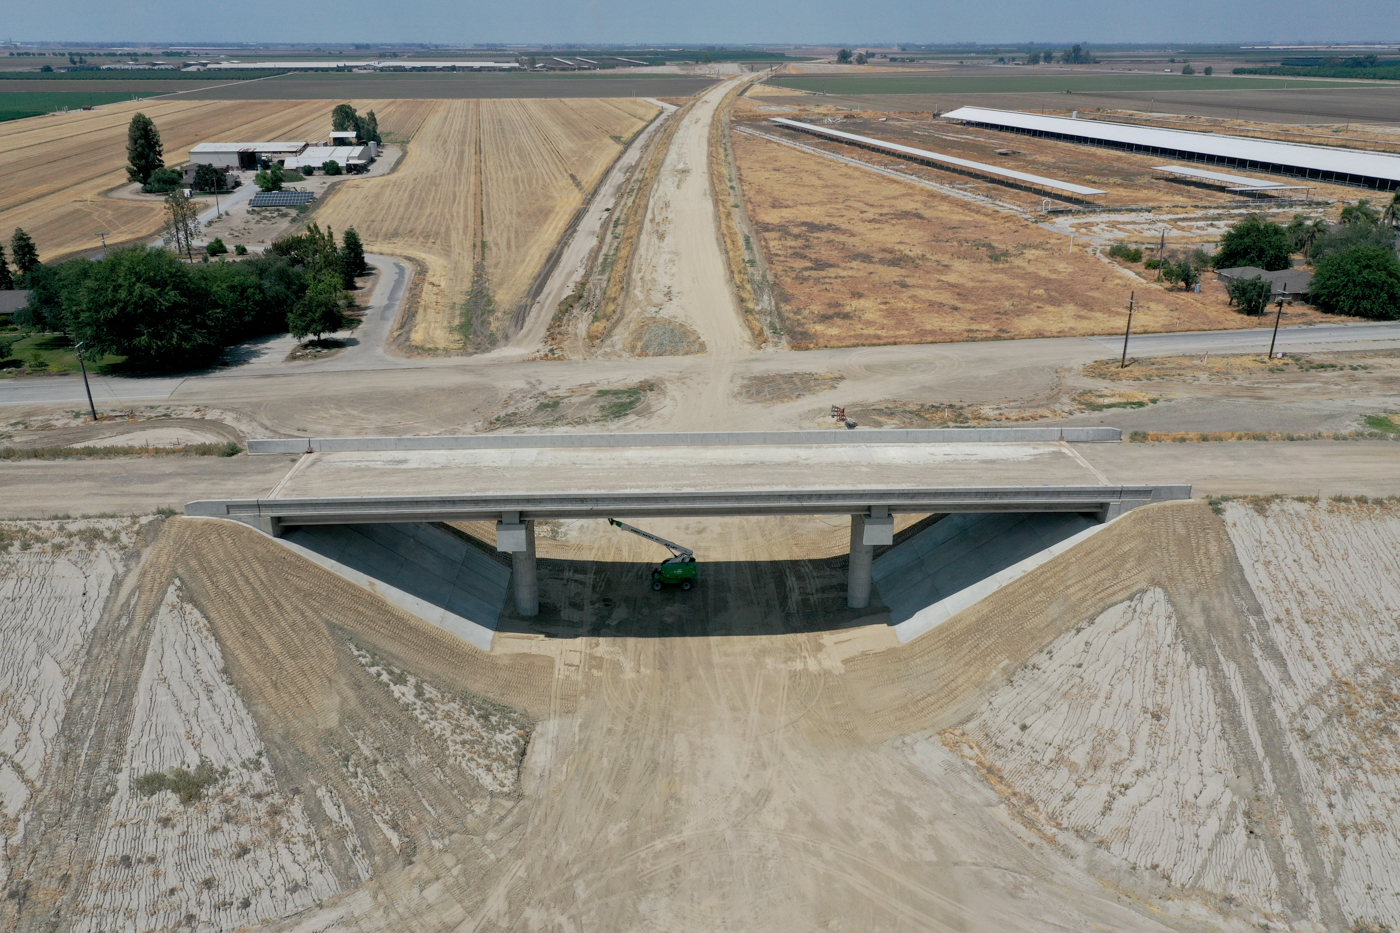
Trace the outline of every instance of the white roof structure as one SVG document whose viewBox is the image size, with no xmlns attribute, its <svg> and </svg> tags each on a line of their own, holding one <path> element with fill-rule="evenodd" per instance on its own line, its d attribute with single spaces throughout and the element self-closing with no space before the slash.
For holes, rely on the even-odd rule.
<svg viewBox="0 0 1400 933">
<path fill-rule="evenodd" d="M 798 130 L 832 138 L 862 146 L 944 166 L 951 166 L 978 174 L 1015 182 L 1033 187 L 1083 196 L 1103 195 L 1106 191 L 1072 183 L 945 155 L 784 118 L 772 118 L 770 122 Z"/>
<path fill-rule="evenodd" d="M 328 138 L 332 140 L 343 139 L 353 140 L 357 139 L 357 133 L 353 131 L 336 131 L 330 133 Z"/>
<path fill-rule="evenodd" d="M 209 142 L 197 144 L 188 150 L 191 154 L 221 152 L 235 152 L 249 150 L 258 152 L 297 153 L 306 148 L 308 144 L 304 141 L 287 141 L 285 142 Z"/>
<path fill-rule="evenodd" d="M 334 161 L 343 166 L 351 164 L 365 163 L 369 161 L 369 151 L 367 146 L 358 145 L 356 146 L 311 146 L 285 161 L 285 167 L 294 169 L 306 166 L 319 167 L 328 161 Z"/>
<path fill-rule="evenodd" d="M 261 62 L 221 62 L 208 65 L 207 70 L 332 70 L 348 68 L 373 69 L 387 68 L 402 69 L 439 69 L 453 67 L 472 70 L 515 70 L 522 66 L 513 62 L 462 61 L 386 60 L 265 61 Z"/>
<path fill-rule="evenodd" d="M 1385 153 L 1168 129 L 967 106 L 943 114 L 943 118 L 998 128 L 1038 132 L 1082 141 L 1215 160 L 1267 171 L 1390 188 L 1400 185 L 1400 155 Z"/>
<path fill-rule="evenodd" d="M 1168 166 L 1155 166 L 1154 170 L 1187 177 L 1232 185 L 1238 188 L 1244 188 L 1258 190 L 1264 190 L 1290 187 L 1281 183 L 1259 180 L 1246 177 L 1213 172 L 1185 166 L 1166 165 Z"/>
</svg>

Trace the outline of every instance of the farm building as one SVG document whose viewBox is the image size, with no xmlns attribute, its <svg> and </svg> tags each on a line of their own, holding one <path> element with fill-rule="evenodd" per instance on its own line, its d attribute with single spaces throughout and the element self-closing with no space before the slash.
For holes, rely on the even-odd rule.
<svg viewBox="0 0 1400 933">
<path fill-rule="evenodd" d="M 1252 170 L 1386 190 L 1400 189 L 1400 155 L 1378 152 L 1241 137 L 1219 134 L 1116 123 L 1095 119 L 1085 119 L 966 106 L 943 114 L 943 118 L 981 127 L 1170 157 Z"/>
<path fill-rule="evenodd" d="M 1259 267 L 1246 266 L 1216 270 L 1218 278 L 1224 282 L 1247 280 L 1258 277 L 1270 282 L 1274 300 L 1307 300 L 1313 276 L 1311 272 L 1298 268 L 1275 271 L 1266 271 Z"/>
<path fill-rule="evenodd" d="M 189 150 L 191 164 L 209 164 L 219 168 L 243 170 L 256 168 L 261 161 L 283 162 L 300 154 L 308 147 L 308 142 L 252 142 L 248 143 L 228 142 L 200 143 Z"/>
<path fill-rule="evenodd" d="M 309 146 L 299 153 L 285 160 L 284 167 L 290 169 L 299 169 L 305 167 L 319 168 L 328 161 L 334 161 L 347 171 L 364 171 L 374 159 L 371 145 L 337 146 L 333 145 L 329 146 L 316 145 Z"/>
<path fill-rule="evenodd" d="M 30 294 L 29 290 L 0 290 L 0 319 L 8 323 L 14 313 L 26 306 Z"/>
</svg>

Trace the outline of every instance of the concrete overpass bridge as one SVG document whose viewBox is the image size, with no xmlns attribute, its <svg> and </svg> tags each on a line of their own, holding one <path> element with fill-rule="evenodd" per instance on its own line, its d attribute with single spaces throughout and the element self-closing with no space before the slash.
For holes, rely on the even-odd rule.
<svg viewBox="0 0 1400 933">
<path fill-rule="evenodd" d="M 540 611 L 533 523 L 547 519 L 791 515 L 850 515 L 847 605 L 856 610 L 870 605 L 875 548 L 893 543 L 896 514 L 987 516 L 1080 516 L 1080 525 L 1056 524 L 1065 531 L 1107 521 L 1136 506 L 1191 496 L 1187 485 L 1127 485 L 1111 483 L 1074 450 L 1076 444 L 1121 442 L 1120 431 L 1109 428 L 999 428 L 979 429 L 526 435 L 261 439 L 248 442 L 249 454 L 301 455 L 286 476 L 265 498 L 189 502 L 186 514 L 242 521 L 274 537 L 306 538 L 313 528 L 419 527 L 425 522 L 494 521 L 497 550 L 512 554 L 510 580 L 515 614 L 529 618 Z M 374 546 L 397 549 L 434 546 L 422 533 L 412 532 L 396 545 L 384 540 Z M 1011 527 L 1005 519 L 981 530 Z M 949 531 L 938 539 L 947 547 Z"/>
</svg>

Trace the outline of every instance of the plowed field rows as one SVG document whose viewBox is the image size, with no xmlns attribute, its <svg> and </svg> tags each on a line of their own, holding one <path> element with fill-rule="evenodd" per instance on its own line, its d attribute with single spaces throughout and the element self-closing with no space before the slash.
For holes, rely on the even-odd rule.
<svg viewBox="0 0 1400 933">
<path fill-rule="evenodd" d="M 161 225 L 163 210 L 160 200 L 115 200 L 104 194 L 125 183 L 126 129 L 133 113 L 142 112 L 153 118 L 163 138 L 167 164 L 187 161 L 189 148 L 202 141 L 301 139 L 323 139 L 330 130 L 329 106 L 325 101 L 159 102 L 146 101 L 110 105 L 94 111 L 32 118 L 0 125 L 0 236 L 7 240 L 14 227 L 24 227 L 34 238 L 45 261 L 99 244 L 98 232 L 106 232 L 108 244 L 152 235 Z M 375 109 L 382 129 L 408 136 L 416 129 L 430 103 L 417 101 L 353 101 L 359 110 Z"/>
<path fill-rule="evenodd" d="M 657 107 L 642 100 L 620 98 L 604 100 L 478 100 L 417 102 L 430 109 L 399 170 L 387 178 L 352 180 L 342 184 L 317 215 L 336 230 L 352 225 L 373 248 L 414 258 L 425 264 L 428 272 L 409 341 L 427 349 L 458 349 L 465 344 L 458 327 L 477 262 L 482 262 L 498 317 L 513 313 L 572 217 L 627 140 L 657 112 Z"/>
</svg>

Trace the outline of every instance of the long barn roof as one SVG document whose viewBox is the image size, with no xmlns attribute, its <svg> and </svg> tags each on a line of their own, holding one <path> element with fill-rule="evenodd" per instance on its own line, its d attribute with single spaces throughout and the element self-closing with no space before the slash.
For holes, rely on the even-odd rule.
<svg viewBox="0 0 1400 933">
<path fill-rule="evenodd" d="M 1032 186 L 1084 196 L 1102 195 L 1106 191 L 1072 183 L 911 147 L 785 118 L 771 118 L 773 123 L 807 132 L 919 159 L 925 161 L 953 166 L 980 174 L 1013 181 Z"/>
<path fill-rule="evenodd" d="M 1357 150 L 1107 122 L 1093 119 L 1079 119 L 971 106 L 965 106 L 942 115 L 948 119 L 993 126 L 1050 133 L 1088 140 L 1195 154 L 1339 175 L 1349 175 L 1400 183 L 1400 155 Z"/>
</svg>

